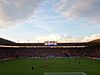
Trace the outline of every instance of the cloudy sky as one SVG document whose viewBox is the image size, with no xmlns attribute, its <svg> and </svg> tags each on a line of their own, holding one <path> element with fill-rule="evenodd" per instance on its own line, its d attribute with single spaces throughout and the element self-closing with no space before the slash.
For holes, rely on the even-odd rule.
<svg viewBox="0 0 100 75">
<path fill-rule="evenodd" d="M 100 38 L 100 0 L 0 0 L 0 37 L 12 40 L 13 41 L 18 42 L 18 40 L 21 42 L 42 42 L 46 40 L 53 40 L 61 42 L 84 42 L 99 38 Z"/>
</svg>

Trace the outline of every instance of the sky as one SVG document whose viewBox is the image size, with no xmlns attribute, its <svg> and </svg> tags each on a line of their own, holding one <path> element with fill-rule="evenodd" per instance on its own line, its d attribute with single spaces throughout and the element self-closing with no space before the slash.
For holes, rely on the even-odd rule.
<svg viewBox="0 0 100 75">
<path fill-rule="evenodd" d="M 3 38 L 11 40 L 15 42 L 41 42 L 53 40 L 53 41 L 64 42 L 85 42 L 100 38 L 100 14 L 99 16 L 100 10 L 100 0 L 0 0 L 0 37 Z"/>
</svg>

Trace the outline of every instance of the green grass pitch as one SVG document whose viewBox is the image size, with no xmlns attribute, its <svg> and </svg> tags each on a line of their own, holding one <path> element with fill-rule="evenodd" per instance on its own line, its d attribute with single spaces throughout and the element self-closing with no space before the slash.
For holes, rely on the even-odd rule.
<svg viewBox="0 0 100 75">
<path fill-rule="evenodd" d="M 44 75 L 45 72 L 84 72 L 88 75 L 100 75 L 100 60 L 96 60 L 83 58 L 51 58 L 47 59 L 39 58 L 21 58 L 17 59 L 3 61 L 0 61 L 0 75 Z M 33 65 L 33 69 L 32 71 L 32 67 Z"/>
</svg>

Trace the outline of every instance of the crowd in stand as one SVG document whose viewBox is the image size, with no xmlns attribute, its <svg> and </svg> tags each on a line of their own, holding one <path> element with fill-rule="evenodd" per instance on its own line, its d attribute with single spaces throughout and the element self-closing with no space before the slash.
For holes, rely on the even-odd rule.
<svg viewBox="0 0 100 75">
<path fill-rule="evenodd" d="M 15 51 L 13 49 L 9 49 L 3 48 L 5 49 L 1 48 L 0 49 L 0 59 L 10 58 L 14 58 L 15 56 Z"/>
<path fill-rule="evenodd" d="M 27 57 L 90 57 L 94 58 L 92 57 L 96 58 L 100 58 L 100 48 L 80 48 L 74 49 L 76 48 L 72 49 L 74 48 L 70 49 L 72 48 L 68 49 L 60 48 L 61 49 L 57 48 L 59 49 L 55 48 L 50 49 L 52 48 L 43 48 L 45 49 L 41 48 L 15 48 L 17 49 L 13 48 L 0 48 L 0 59 L 11 58 Z"/>
</svg>

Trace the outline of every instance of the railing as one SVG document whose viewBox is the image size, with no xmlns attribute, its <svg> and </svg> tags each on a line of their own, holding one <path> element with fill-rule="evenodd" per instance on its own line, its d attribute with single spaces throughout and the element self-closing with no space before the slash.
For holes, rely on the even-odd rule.
<svg viewBox="0 0 100 75">
<path fill-rule="evenodd" d="M 87 46 L 12 46 L 4 45 L 0 45 L 0 47 L 7 48 L 83 48 Z"/>
</svg>

